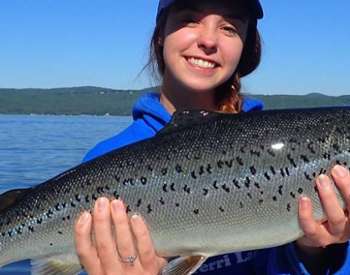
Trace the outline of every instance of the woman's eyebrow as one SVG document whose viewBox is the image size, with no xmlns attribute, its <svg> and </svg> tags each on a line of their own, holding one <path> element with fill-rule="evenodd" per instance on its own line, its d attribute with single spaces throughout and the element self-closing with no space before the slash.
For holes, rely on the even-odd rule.
<svg viewBox="0 0 350 275">
<path fill-rule="evenodd" d="M 225 20 L 232 24 L 236 25 L 239 24 L 245 24 L 246 21 L 247 23 L 247 19 L 245 17 L 237 18 L 239 17 L 235 17 L 233 18 L 225 18 Z"/>
<path fill-rule="evenodd" d="M 226 19 L 232 20 L 236 20 L 245 21 L 246 20 L 246 16 L 242 15 L 242 13 L 238 13 L 239 12 L 235 13 L 228 13 L 221 15 Z"/>
</svg>

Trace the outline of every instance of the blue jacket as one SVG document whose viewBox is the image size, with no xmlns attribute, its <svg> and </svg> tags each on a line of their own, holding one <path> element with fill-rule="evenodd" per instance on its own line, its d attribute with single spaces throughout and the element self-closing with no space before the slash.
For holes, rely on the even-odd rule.
<svg viewBox="0 0 350 275">
<path fill-rule="evenodd" d="M 261 275 L 266 274 L 309 274 L 298 258 L 295 249 L 294 244 L 292 243 L 278 247 L 253 251 L 233 253 L 210 258 L 203 264 L 195 274 L 240 274 L 244 275 L 257 274 Z M 120 133 L 110 138 L 99 143 L 85 155 L 84 161 L 87 161 L 110 151 L 138 141 L 152 137 L 170 121 L 171 116 L 160 103 L 158 94 L 152 93 L 139 98 L 133 109 L 133 117 L 134 121 L 130 126 Z M 321 274 L 350 274 L 350 261 L 348 245 L 347 243 L 343 245 L 338 245 L 331 249 L 326 270 Z M 263 104 L 259 101 L 247 98 L 245 98 L 243 104 L 243 111 L 245 112 L 262 110 Z"/>
</svg>

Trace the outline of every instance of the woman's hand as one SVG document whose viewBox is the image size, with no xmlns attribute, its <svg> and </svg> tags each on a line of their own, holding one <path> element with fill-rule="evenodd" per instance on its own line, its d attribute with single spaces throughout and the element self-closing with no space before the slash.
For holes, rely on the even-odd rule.
<svg viewBox="0 0 350 275">
<path fill-rule="evenodd" d="M 331 171 L 332 176 L 337 187 L 345 201 L 347 209 L 344 211 L 336 196 L 335 189 L 330 178 L 322 174 L 316 181 L 320 199 L 326 215 L 327 221 L 322 223 L 317 221 L 313 218 L 311 200 L 306 197 L 301 197 L 299 204 L 299 222 L 305 234 L 305 236 L 296 241 L 299 249 L 313 253 L 317 252 L 317 250 L 312 248 L 323 248 L 330 244 L 343 243 L 349 240 L 350 236 L 350 227 L 348 214 L 350 209 L 350 175 L 348 169 L 347 169 L 337 164 Z"/>
<path fill-rule="evenodd" d="M 89 274 L 96 275 L 116 274 L 121 275 L 127 274 L 154 275 L 159 274 L 161 269 L 166 263 L 166 259 L 157 256 L 147 227 L 142 218 L 138 215 L 134 215 L 129 219 L 122 201 L 114 199 L 111 203 L 107 198 L 99 198 L 96 202 L 92 217 L 88 212 L 84 212 L 78 220 L 75 226 L 75 243 L 78 256 L 82 265 Z"/>
</svg>

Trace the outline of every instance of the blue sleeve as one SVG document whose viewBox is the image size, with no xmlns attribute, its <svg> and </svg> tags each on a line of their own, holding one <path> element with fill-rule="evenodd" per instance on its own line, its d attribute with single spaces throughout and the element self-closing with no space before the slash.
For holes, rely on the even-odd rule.
<svg viewBox="0 0 350 275">
<path fill-rule="evenodd" d="M 155 135 L 155 132 L 149 127 L 145 127 L 143 120 L 140 119 L 135 121 L 127 128 L 120 133 L 108 139 L 104 140 L 100 142 L 87 153 L 83 159 L 83 162 L 85 162 L 107 153 L 111 151 L 125 146 L 151 137 Z"/>
<path fill-rule="evenodd" d="M 257 274 L 276 275 L 285 275 L 289 274 L 294 275 L 309 275 L 310 273 L 299 259 L 296 250 L 294 243 L 290 243 L 283 246 L 262 250 L 257 252 L 255 263 L 255 267 Z M 350 274 L 350 259 L 349 255 L 350 251 L 348 242 L 344 244 L 339 244 L 328 247 L 324 259 L 329 262 L 325 263 L 319 263 L 324 265 L 324 269 L 320 275 L 329 275 L 333 274 L 342 275 L 346 275 Z"/>
</svg>

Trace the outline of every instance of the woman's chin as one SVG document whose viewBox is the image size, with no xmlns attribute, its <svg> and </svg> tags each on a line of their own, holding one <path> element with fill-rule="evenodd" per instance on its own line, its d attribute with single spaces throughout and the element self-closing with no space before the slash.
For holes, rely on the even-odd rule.
<svg viewBox="0 0 350 275">
<path fill-rule="evenodd" d="M 214 92 L 218 85 L 205 85 L 205 83 L 195 83 L 191 82 L 193 83 L 188 83 L 183 85 L 185 89 L 186 90 L 193 93 L 204 94 L 210 94 Z"/>
</svg>

